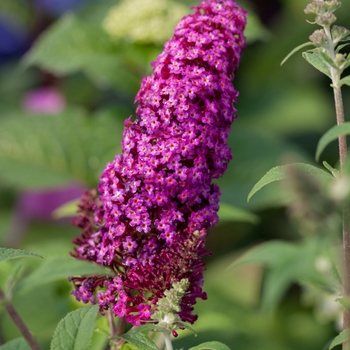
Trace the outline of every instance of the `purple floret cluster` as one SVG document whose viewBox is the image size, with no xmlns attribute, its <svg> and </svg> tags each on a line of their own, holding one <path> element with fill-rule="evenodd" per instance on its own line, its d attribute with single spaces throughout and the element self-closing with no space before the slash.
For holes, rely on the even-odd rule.
<svg viewBox="0 0 350 350">
<path fill-rule="evenodd" d="M 204 244 L 208 229 L 218 222 L 219 187 L 212 180 L 223 175 L 232 156 L 226 142 L 236 113 L 233 106 L 238 94 L 232 84 L 234 73 L 239 64 L 241 52 L 245 45 L 243 32 L 246 22 L 246 12 L 231 0 L 204 0 L 194 8 L 194 13 L 183 18 L 175 29 L 174 35 L 165 45 L 163 51 L 152 65 L 155 71 L 152 75 L 144 78 L 135 100 L 138 104 L 135 121 L 126 119 L 122 143 L 123 153 L 108 164 L 101 177 L 98 190 L 99 196 L 94 192 L 86 192 L 80 204 L 80 215 L 74 223 L 84 231 L 73 241 L 76 245 L 73 257 L 91 261 L 111 269 L 111 275 L 72 278 L 75 288 L 73 293 L 79 301 L 99 303 L 101 312 L 110 308 L 115 316 L 124 317 L 135 326 L 149 320 L 157 307 L 157 302 L 174 283 L 186 278 L 190 284 L 181 302 L 179 315 L 182 320 L 193 323 L 198 316 L 191 313 L 197 298 L 206 299 L 206 294 L 202 290 L 204 264 L 202 258 L 208 254 Z"/>
</svg>

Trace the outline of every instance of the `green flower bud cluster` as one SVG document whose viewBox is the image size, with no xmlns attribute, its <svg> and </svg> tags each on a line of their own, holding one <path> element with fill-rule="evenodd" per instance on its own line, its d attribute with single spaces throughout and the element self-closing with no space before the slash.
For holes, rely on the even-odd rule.
<svg viewBox="0 0 350 350">
<path fill-rule="evenodd" d="M 326 1 L 320 0 L 314 0 L 313 2 L 307 5 L 304 11 L 307 14 L 316 14 L 317 17 L 329 14 L 331 14 L 337 10 L 341 5 L 341 2 L 337 0 L 324 0 Z"/>
<path fill-rule="evenodd" d="M 311 44 L 317 48 L 310 51 L 317 55 L 327 71 L 329 71 L 329 76 L 331 77 L 333 86 L 339 86 L 343 83 L 340 81 L 340 77 L 345 68 L 350 67 L 350 59 L 349 55 L 340 53 L 341 48 L 345 45 L 338 45 L 339 43 L 349 41 L 350 37 L 350 31 L 343 27 L 332 24 L 336 21 L 336 17 L 333 12 L 337 10 L 341 6 L 341 2 L 337 0 L 315 0 L 306 6 L 305 13 L 316 15 L 314 22 L 309 22 L 312 24 L 317 24 L 323 28 L 315 30 L 309 37 Z"/>
<path fill-rule="evenodd" d="M 158 322 L 157 329 L 167 331 L 169 332 L 177 328 L 179 324 L 182 324 L 182 320 L 177 313 L 181 311 L 180 305 L 181 301 L 185 294 L 190 284 L 187 278 L 173 284 L 172 289 L 168 290 L 164 292 L 165 296 L 157 301 L 157 311 L 152 315 L 152 319 Z"/>
</svg>

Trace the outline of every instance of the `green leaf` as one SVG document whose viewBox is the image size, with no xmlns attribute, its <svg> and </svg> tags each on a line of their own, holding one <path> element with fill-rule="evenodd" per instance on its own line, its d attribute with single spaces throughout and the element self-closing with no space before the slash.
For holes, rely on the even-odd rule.
<svg viewBox="0 0 350 350">
<path fill-rule="evenodd" d="M 238 265 L 250 263 L 260 263 L 269 268 L 267 272 L 263 288 L 262 301 L 262 310 L 269 313 L 278 303 L 290 284 L 294 282 L 306 283 L 310 283 L 314 285 L 324 287 L 326 282 L 323 277 L 317 271 L 315 267 L 315 262 L 317 257 L 320 252 L 320 243 L 315 239 L 310 239 L 299 243 L 299 244 L 275 241 L 265 243 L 253 248 L 232 264 L 234 267 Z"/>
<path fill-rule="evenodd" d="M 321 138 L 318 143 L 316 151 L 316 155 L 315 157 L 318 162 L 320 156 L 323 151 L 329 144 L 330 143 L 335 140 L 340 136 L 345 135 L 350 135 L 350 122 L 345 122 L 345 123 L 338 125 L 333 126 L 333 127 L 326 132 Z"/>
<path fill-rule="evenodd" d="M 220 342 L 216 341 L 212 341 L 210 342 L 206 342 L 194 347 L 193 347 L 188 350 L 230 350 L 230 348 L 226 345 Z"/>
<path fill-rule="evenodd" d="M 342 330 L 344 331 L 340 332 L 338 336 L 336 336 L 332 342 L 329 347 L 329 350 L 333 349 L 335 346 L 340 345 L 349 339 L 348 330 Z"/>
<path fill-rule="evenodd" d="M 304 47 L 310 46 L 314 46 L 315 45 L 311 42 L 308 42 L 304 43 L 294 48 L 282 61 L 280 65 L 282 66 L 292 55 Z"/>
<path fill-rule="evenodd" d="M 240 208 L 238 208 L 226 203 L 220 203 L 220 206 L 218 214 L 219 216 L 220 222 L 226 221 L 247 222 L 253 223 L 255 224 L 259 221 L 259 217 L 256 215 Z"/>
<path fill-rule="evenodd" d="M 338 170 L 334 168 L 328 163 L 325 161 L 322 162 L 322 163 L 325 168 L 335 177 L 337 177 L 339 174 L 339 170 Z"/>
<path fill-rule="evenodd" d="M 230 267 L 235 267 L 239 265 L 245 264 L 256 263 L 262 263 L 268 267 L 272 267 L 277 266 L 283 261 L 287 258 L 293 256 L 297 253 L 299 248 L 295 244 L 279 241 L 271 241 L 259 245 L 249 250 L 241 257 L 236 260 Z"/>
<path fill-rule="evenodd" d="M 290 167 L 294 167 L 297 170 L 308 176 L 319 176 L 325 178 L 334 178 L 330 174 L 321 169 L 316 167 L 309 164 L 299 163 L 295 163 L 287 165 L 274 167 L 269 171 L 258 181 L 250 192 L 248 196 L 248 202 L 252 196 L 262 188 L 267 185 L 273 182 L 282 180 L 288 178 L 288 174 Z"/>
<path fill-rule="evenodd" d="M 31 348 L 28 344 L 24 338 L 16 338 L 0 346 L 0 350 L 31 350 Z"/>
<path fill-rule="evenodd" d="M 60 321 L 54 333 L 50 348 L 52 350 L 90 350 L 91 346 L 91 340 L 95 327 L 98 309 L 98 305 L 95 305 L 82 308 L 69 313 L 65 318 Z"/>
<path fill-rule="evenodd" d="M 137 91 L 139 84 L 140 77 L 136 74 L 131 73 L 124 64 L 122 57 L 124 53 L 122 49 L 117 47 L 103 29 L 101 25 L 93 25 L 89 22 L 85 22 L 73 14 L 69 13 L 58 20 L 40 36 L 31 49 L 25 56 L 23 62 L 24 68 L 35 64 L 58 75 L 70 74 L 76 72 L 81 71 L 87 74 L 97 85 L 102 86 L 111 85 L 120 88 L 126 89 L 132 92 Z"/>
<path fill-rule="evenodd" d="M 339 87 L 343 86 L 341 85 L 346 85 L 350 86 L 350 76 L 347 76 L 343 78 L 339 81 Z"/>
<path fill-rule="evenodd" d="M 26 67 L 34 64 L 50 70 L 58 74 L 68 74 L 76 71 L 84 67 L 90 56 L 94 57 L 98 56 L 101 52 L 112 52 L 112 44 L 108 37 L 101 28 L 89 26 L 80 20 L 72 13 L 68 13 L 55 23 L 43 33 L 35 43 L 29 52 L 25 55 L 23 63 Z M 99 64 L 104 64 L 103 59 Z"/>
<path fill-rule="evenodd" d="M 91 186 L 95 186 L 100 174 L 99 159 L 106 154 L 117 154 L 120 150 L 118 135 L 122 136 L 122 123 L 117 120 L 102 118 L 90 119 L 77 109 L 66 111 L 59 115 L 45 115 L 35 116 L 25 113 L 16 116 L 8 115 L 0 120 L 0 178 L 13 186 L 24 188 L 42 188 L 61 185 L 70 182 L 79 182 Z"/>
<path fill-rule="evenodd" d="M 77 206 L 79 202 L 79 199 L 75 199 L 75 200 L 70 201 L 62 205 L 55 210 L 54 210 L 52 214 L 53 218 L 58 219 L 68 217 L 76 216 L 77 214 L 78 207 Z"/>
<path fill-rule="evenodd" d="M 42 258 L 40 255 L 23 250 L 19 249 L 7 248 L 0 247 L 0 262 L 12 259 L 26 257 L 37 257 Z"/>
<path fill-rule="evenodd" d="M 27 277 L 20 281 L 13 290 L 20 292 L 27 292 L 44 284 L 59 280 L 66 279 L 70 276 L 98 274 L 108 274 L 108 271 L 103 267 L 84 261 L 78 260 L 68 256 L 58 256 L 46 258 L 43 264 Z"/>
<path fill-rule="evenodd" d="M 321 72 L 331 78 L 331 76 L 329 68 L 319 53 L 315 52 L 303 52 L 302 55 L 305 60 Z"/>
<path fill-rule="evenodd" d="M 159 349 L 153 341 L 153 340 L 143 333 L 141 332 L 137 332 L 129 331 L 129 332 L 122 335 L 113 337 L 112 339 L 119 338 L 123 339 L 131 344 L 135 346 L 140 350 L 159 350 Z"/>
</svg>

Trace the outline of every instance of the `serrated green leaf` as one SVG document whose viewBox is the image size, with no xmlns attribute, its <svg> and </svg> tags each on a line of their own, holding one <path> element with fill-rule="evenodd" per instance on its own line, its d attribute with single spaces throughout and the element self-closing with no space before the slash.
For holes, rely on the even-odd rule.
<svg viewBox="0 0 350 350">
<path fill-rule="evenodd" d="M 342 87 L 340 86 L 345 85 L 350 86 L 350 76 L 347 76 L 343 78 L 339 81 L 339 87 Z"/>
<path fill-rule="evenodd" d="M 24 338 L 16 338 L 0 346 L 0 350 L 31 350 L 31 348 L 28 344 Z"/>
<path fill-rule="evenodd" d="M 102 86 L 111 85 L 132 92 L 137 91 L 139 84 L 140 77 L 136 74 L 132 74 L 125 66 L 123 60 L 123 50 L 117 47 L 100 25 L 92 25 L 88 22 L 82 20 L 73 14 L 69 13 L 58 20 L 48 29 L 39 38 L 30 50 L 25 56 L 23 62 L 24 67 L 36 65 L 59 75 L 65 75 L 80 71 L 86 73 L 97 85 Z"/>
<path fill-rule="evenodd" d="M 27 292 L 44 284 L 63 279 L 67 280 L 71 276 L 83 275 L 98 274 L 108 274 L 108 271 L 103 267 L 84 261 L 78 260 L 68 256 L 47 257 L 42 265 L 16 285 L 14 289 L 17 292 Z"/>
<path fill-rule="evenodd" d="M 122 136 L 122 123 L 115 119 L 90 119 L 80 111 L 74 109 L 65 111 L 61 114 L 53 116 L 45 115 L 35 116 L 25 113 L 15 116 L 10 115 L 0 120 L 0 179 L 20 188 L 42 188 L 61 185 L 70 182 L 78 182 L 94 187 L 97 182 L 101 171 L 99 159 L 107 154 L 117 154 L 120 150 L 120 144 L 117 138 Z"/>
<path fill-rule="evenodd" d="M 226 345 L 220 342 L 216 341 L 212 341 L 210 342 L 206 342 L 191 348 L 188 350 L 230 350 L 230 348 Z"/>
<path fill-rule="evenodd" d="M 23 250 L 19 249 L 8 248 L 0 247 L 0 262 L 12 259 L 26 257 L 36 257 L 43 258 L 40 255 Z"/>
<path fill-rule="evenodd" d="M 292 55 L 301 49 L 308 46 L 313 46 L 315 45 L 311 42 L 308 42 L 304 43 L 294 48 L 282 61 L 280 65 L 282 66 Z"/>
<path fill-rule="evenodd" d="M 318 162 L 320 156 L 323 151 L 329 144 L 330 143 L 335 140 L 340 136 L 345 135 L 350 135 L 350 122 L 345 122 L 345 123 L 338 125 L 334 126 L 330 129 L 322 136 L 317 145 L 316 153 L 315 157 Z"/>
<path fill-rule="evenodd" d="M 138 332 L 128 331 L 130 332 L 124 334 L 120 336 L 113 337 L 112 339 L 119 338 L 123 339 L 131 344 L 135 346 L 140 350 L 159 350 L 159 349 L 153 341 L 153 340 L 143 333 L 142 332 Z"/>
<path fill-rule="evenodd" d="M 50 348 L 52 350 L 90 350 L 92 334 L 95 328 L 96 320 L 98 309 L 98 305 L 95 305 L 82 308 L 69 313 L 65 318 L 60 321 L 54 333 Z"/>
<path fill-rule="evenodd" d="M 329 68 L 322 58 L 319 53 L 315 52 L 303 52 L 302 57 L 309 63 L 321 72 L 331 78 L 331 76 Z"/>
<path fill-rule="evenodd" d="M 220 221 L 220 222 L 227 221 L 245 222 L 256 223 L 259 221 L 259 217 L 256 215 L 240 208 L 238 208 L 226 203 L 220 203 L 220 207 L 218 213 Z"/>
<path fill-rule="evenodd" d="M 308 176 L 318 176 L 329 179 L 334 178 L 330 174 L 323 170 L 309 164 L 299 163 L 295 163 L 287 165 L 274 167 L 263 176 L 255 185 L 251 191 L 248 196 L 248 202 L 252 196 L 262 188 L 267 185 L 273 182 L 280 181 L 288 178 L 288 172 L 291 166 L 297 170 Z"/>
<path fill-rule="evenodd" d="M 349 339 L 348 330 L 342 330 L 344 331 L 340 332 L 338 336 L 336 336 L 332 342 L 329 347 L 329 350 L 333 349 L 335 346 L 340 345 Z"/>
<path fill-rule="evenodd" d="M 75 199 L 75 200 L 70 201 L 62 205 L 53 211 L 52 216 L 53 218 L 58 219 L 68 217 L 76 216 L 77 214 L 78 207 L 77 206 L 79 202 L 79 199 Z"/>
<path fill-rule="evenodd" d="M 98 56 L 102 52 L 112 52 L 112 44 L 108 36 L 101 28 L 89 26 L 80 20 L 72 13 L 68 13 L 57 21 L 49 28 L 44 32 L 34 44 L 30 51 L 25 55 L 23 63 L 26 66 L 34 65 L 39 65 L 58 74 L 68 74 L 74 72 L 83 68 L 90 57 Z M 103 60 L 99 63 L 103 64 Z"/>
</svg>

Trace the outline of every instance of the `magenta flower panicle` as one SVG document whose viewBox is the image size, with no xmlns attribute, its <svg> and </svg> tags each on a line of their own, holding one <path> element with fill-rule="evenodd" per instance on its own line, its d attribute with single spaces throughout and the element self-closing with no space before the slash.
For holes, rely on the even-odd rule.
<svg viewBox="0 0 350 350">
<path fill-rule="evenodd" d="M 202 289 L 204 265 L 203 258 L 208 255 L 205 245 L 207 230 L 216 224 L 220 190 L 213 180 L 223 175 L 232 156 L 227 141 L 232 121 L 236 118 L 234 104 L 238 94 L 232 84 L 234 73 L 239 64 L 241 52 L 245 45 L 244 31 L 247 13 L 231 0 L 204 0 L 194 8 L 194 13 L 183 18 L 175 29 L 174 36 L 164 45 L 164 50 L 153 64 L 154 71 L 152 75 L 144 78 L 135 100 L 138 104 L 135 121 L 126 119 L 122 142 L 123 154 L 116 156 L 113 162 L 109 163 L 103 173 L 99 185 L 99 197 L 91 193 L 86 193 L 81 202 L 81 215 L 75 223 L 84 231 L 74 242 L 77 246 L 72 255 L 77 258 L 91 261 L 107 267 L 113 272 L 112 276 L 72 277 L 75 288 L 74 295 L 81 301 L 99 303 L 101 312 L 110 308 L 116 316 L 125 317 L 128 322 L 138 325 L 152 319 L 152 315 L 157 312 L 157 302 L 177 283 L 183 280 L 188 281 L 188 286 L 181 301 L 178 314 L 182 321 L 194 322 L 197 316 L 192 313 L 197 298 L 207 299 Z"/>
</svg>

